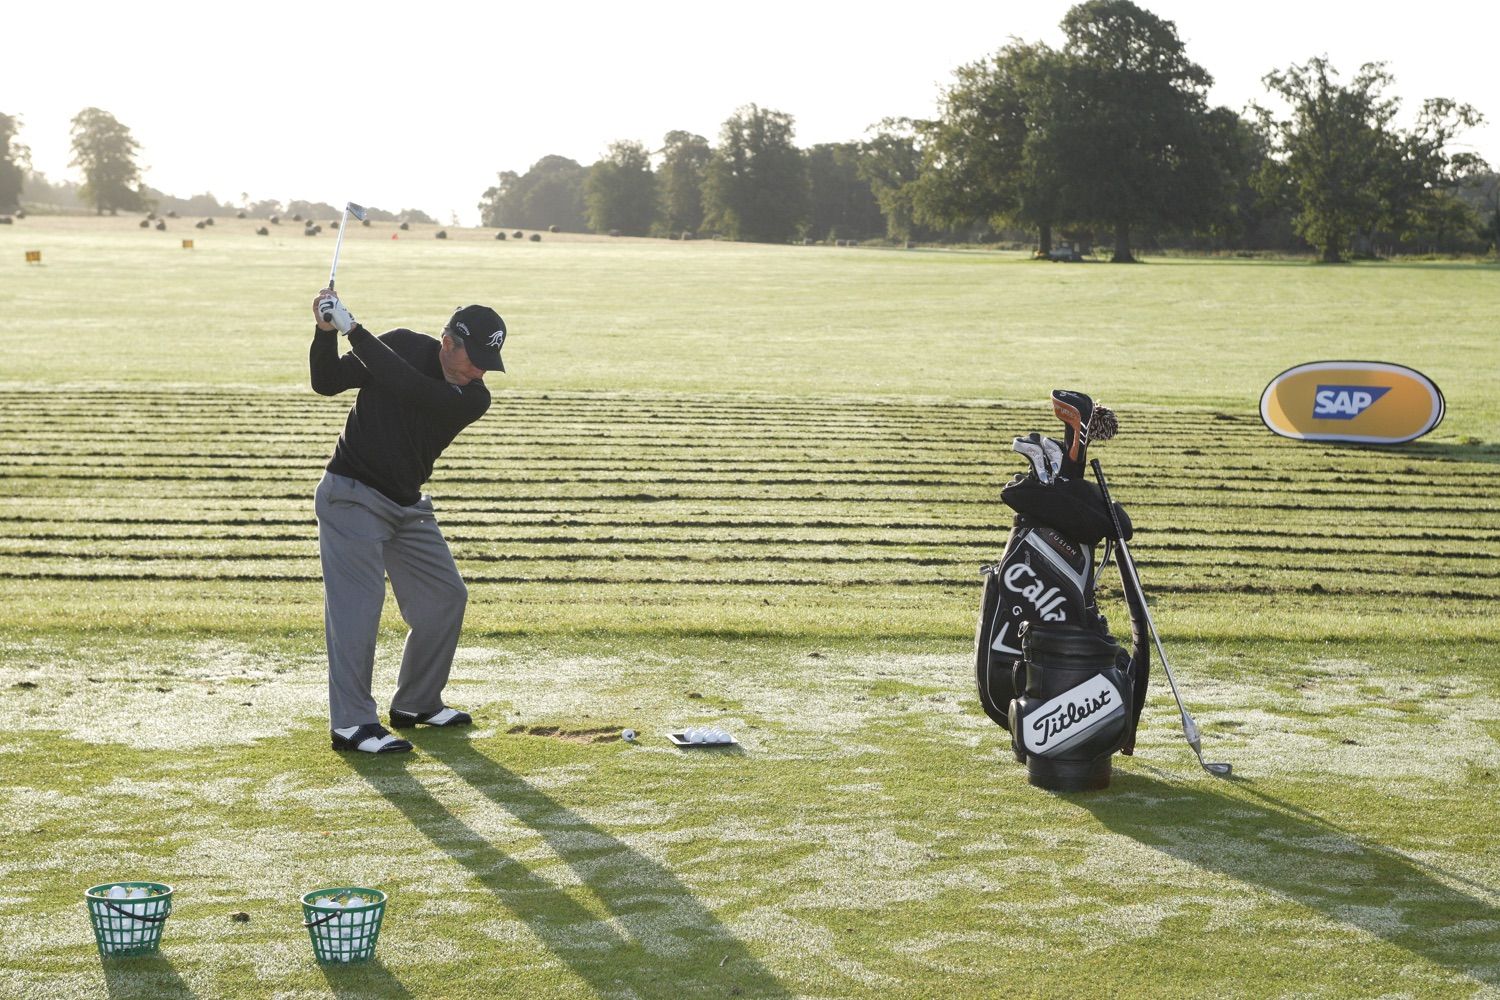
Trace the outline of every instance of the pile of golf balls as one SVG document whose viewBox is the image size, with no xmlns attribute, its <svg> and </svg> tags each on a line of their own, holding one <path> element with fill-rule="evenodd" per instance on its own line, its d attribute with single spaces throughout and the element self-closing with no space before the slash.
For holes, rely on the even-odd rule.
<svg viewBox="0 0 1500 1000">
<path fill-rule="evenodd" d="M 321 927 L 325 951 L 329 958 L 343 962 L 348 962 L 361 955 L 368 944 L 368 924 L 373 923 L 374 911 L 360 913 L 350 912 L 341 913 Z M 334 897 L 320 897 L 314 900 L 313 907 L 330 910 L 349 909 L 367 906 L 376 901 L 352 893 L 345 899 Z"/>
<path fill-rule="evenodd" d="M 727 731 L 717 728 L 689 728 L 683 735 L 687 742 L 697 744 L 723 744 L 733 742 L 733 738 Z"/>
<path fill-rule="evenodd" d="M 151 924 L 136 920 L 112 910 L 105 909 L 103 916 L 103 950 L 107 953 L 126 950 L 146 944 L 150 936 Z M 133 900 L 147 900 L 162 894 L 140 886 L 130 887 L 122 885 L 113 885 L 104 894 L 110 901 Z M 159 916 L 162 908 L 158 905 L 121 907 L 135 913 L 151 916 Z"/>
</svg>

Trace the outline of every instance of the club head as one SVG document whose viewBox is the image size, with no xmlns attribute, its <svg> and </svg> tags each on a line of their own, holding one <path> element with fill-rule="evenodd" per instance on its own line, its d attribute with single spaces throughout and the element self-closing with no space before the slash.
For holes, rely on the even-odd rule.
<svg viewBox="0 0 1500 1000">
<path fill-rule="evenodd" d="M 366 221 L 368 213 L 366 208 L 352 202 L 346 202 L 346 208 L 349 213 L 362 222 Z"/>
<path fill-rule="evenodd" d="M 1204 770 L 1216 777 L 1225 778 L 1230 777 L 1232 773 L 1232 765 L 1224 762 L 1205 762 L 1200 759 L 1200 763 Z"/>
</svg>

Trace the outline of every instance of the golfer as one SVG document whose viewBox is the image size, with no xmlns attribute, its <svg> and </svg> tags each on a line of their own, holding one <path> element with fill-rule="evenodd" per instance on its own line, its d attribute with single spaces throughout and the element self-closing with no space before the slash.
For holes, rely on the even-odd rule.
<svg viewBox="0 0 1500 1000">
<path fill-rule="evenodd" d="M 370 752 L 410 751 L 412 745 L 381 726 L 371 686 L 377 635 L 388 576 L 408 632 L 389 716 L 392 727 L 468 725 L 471 715 L 444 705 L 443 696 L 465 612 L 467 590 L 436 520 L 430 497 L 421 492 L 439 456 L 459 432 L 485 414 L 492 398 L 482 379 L 487 371 L 505 371 L 500 352 L 507 332 L 502 318 L 488 306 L 469 305 L 455 311 L 439 339 L 400 328 L 376 337 L 359 324 L 333 291 L 325 288 L 313 301 L 316 329 L 310 351 L 311 386 L 317 393 L 332 396 L 352 388 L 359 390 L 315 496 L 324 590 L 332 748 Z M 338 334 L 346 335 L 351 352 L 340 355 Z"/>
</svg>

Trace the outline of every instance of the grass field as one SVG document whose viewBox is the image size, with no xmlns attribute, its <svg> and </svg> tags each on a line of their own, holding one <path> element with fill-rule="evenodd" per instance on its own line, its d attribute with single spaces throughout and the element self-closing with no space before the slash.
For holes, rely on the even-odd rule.
<svg viewBox="0 0 1500 1000">
<path fill-rule="evenodd" d="M 366 325 L 435 331 L 457 304 L 494 303 L 512 329 L 493 409 L 447 451 L 429 488 L 472 595 L 450 700 L 480 717 L 470 734 L 422 733 L 407 760 L 352 759 L 327 750 L 321 606 L 311 495 L 349 403 L 307 388 L 308 303 L 325 278 L 333 234 L 254 236 L 249 222 L 141 231 L 133 219 L 30 219 L 0 230 L 0 679 L 13 719 L 0 750 L 0 801 L 12 832 L 0 862 L 0 995 L 107 997 L 1493 997 L 1500 996 L 1500 625 L 1499 269 L 1492 265 L 1151 260 L 1138 267 L 1044 265 L 1001 255 L 568 238 L 498 242 L 486 231 L 352 229 L 342 251 L 339 290 Z M 1044 399 L 1054 385 L 1085 389 L 1118 409 L 1122 434 L 1095 451 L 1140 529 L 1134 547 L 1163 637 L 1212 757 L 1235 763 L 1234 782 L 1210 779 L 1184 746 L 1169 692 L 1154 687 L 1136 757 L 1118 759 L 1108 792 L 1061 796 L 1032 789 L 973 695 L 971 651 L 981 565 L 999 556 L 1009 519 L 997 490 L 1021 466 L 1010 437 L 1057 428 Z M 1302 445 L 1270 436 L 1255 414 L 1260 389 L 1287 366 L 1321 358 L 1387 359 L 1426 371 L 1446 392 L 1448 419 L 1423 441 L 1391 449 Z M 160 957 L 100 962 L 79 896 L 89 884 L 152 877 L 178 888 Z M 376 885 L 392 897 L 375 964 L 320 968 L 300 926 L 299 893 L 333 884 Z M 736 732 L 741 749 L 684 754 L 661 738 L 670 726 L 712 721 Z M 376 697 L 389 697 L 404 628 L 391 602 L 383 628 Z M 1123 628 L 1116 587 L 1101 596 Z"/>
</svg>

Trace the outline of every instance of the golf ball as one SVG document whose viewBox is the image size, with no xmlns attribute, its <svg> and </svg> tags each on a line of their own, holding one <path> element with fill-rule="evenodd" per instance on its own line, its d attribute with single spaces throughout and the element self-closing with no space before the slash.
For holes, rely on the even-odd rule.
<svg viewBox="0 0 1500 1000">
<path fill-rule="evenodd" d="M 125 887 L 118 885 L 110 887 L 107 892 L 108 899 L 122 899 L 127 898 L 128 892 Z"/>
<path fill-rule="evenodd" d="M 133 899 L 142 899 L 147 898 L 148 894 L 147 890 L 143 887 L 133 887 L 129 892 L 128 898 Z"/>
<path fill-rule="evenodd" d="M 637 736 L 635 730 L 627 728 L 622 731 L 622 739 L 628 742 L 633 742 Z"/>
<path fill-rule="evenodd" d="M 704 730 L 695 728 L 688 731 L 688 738 L 691 743 L 702 743 L 707 741 L 707 737 Z"/>
</svg>

